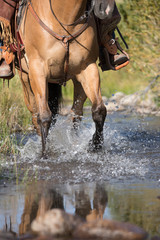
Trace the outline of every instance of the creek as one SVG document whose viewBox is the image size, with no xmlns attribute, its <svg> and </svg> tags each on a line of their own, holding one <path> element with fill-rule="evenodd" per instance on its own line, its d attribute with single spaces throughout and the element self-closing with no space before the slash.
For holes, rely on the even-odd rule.
<svg viewBox="0 0 160 240">
<path fill-rule="evenodd" d="M 150 116 L 144 117 L 133 114 L 127 114 L 119 112 L 109 114 L 106 120 L 104 128 L 104 146 L 102 150 L 97 152 L 88 152 L 88 143 L 94 132 L 94 125 L 89 113 L 85 112 L 79 131 L 75 133 L 72 128 L 70 116 L 59 116 L 56 125 L 50 130 L 47 142 L 47 159 L 41 158 L 41 143 L 39 137 L 32 133 L 24 136 L 17 134 L 14 136 L 19 144 L 17 145 L 20 155 L 14 157 L 14 161 L 6 160 L 3 163 L 5 184 L 1 182 L 0 191 L 0 231 L 4 228 L 6 222 L 9 227 L 10 221 L 12 224 L 12 230 L 19 234 L 25 233 L 30 227 L 31 221 L 36 217 L 36 213 L 40 199 L 44 198 L 44 202 L 51 202 L 51 208 L 63 208 L 67 213 L 76 214 L 84 218 L 96 218 L 112 219 L 124 222 L 129 222 L 137 225 L 145 230 L 151 235 L 156 235 L 160 236 L 160 131 L 160 117 L 156 117 Z M 15 171 L 11 174 L 17 176 L 22 180 L 17 184 L 7 180 L 5 171 L 14 166 Z M 30 209 L 27 211 L 28 222 L 24 222 L 26 215 L 26 209 Z"/>
</svg>

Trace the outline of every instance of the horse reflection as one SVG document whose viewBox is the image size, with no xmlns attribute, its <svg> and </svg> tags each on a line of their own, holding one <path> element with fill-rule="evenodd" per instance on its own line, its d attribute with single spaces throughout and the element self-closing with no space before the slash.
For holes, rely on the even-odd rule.
<svg viewBox="0 0 160 240">
<path fill-rule="evenodd" d="M 86 219 L 88 221 L 92 221 L 100 219 L 103 219 L 103 215 L 106 207 L 107 207 L 108 198 L 107 191 L 106 191 L 104 186 L 102 185 L 96 184 L 96 186 L 94 192 L 93 202 L 93 206 L 92 206 L 90 197 L 83 189 L 75 193 L 75 213 L 79 216 Z"/>
<path fill-rule="evenodd" d="M 48 189 L 44 192 L 42 192 L 42 189 L 39 191 L 35 193 L 33 188 L 29 188 L 28 192 L 26 193 L 25 204 L 23 214 L 21 218 L 21 223 L 19 226 L 19 233 L 20 235 L 25 234 L 25 233 L 30 231 L 30 228 L 32 221 L 40 216 L 44 216 L 45 213 L 49 210 L 56 208 L 62 209 L 67 211 L 67 209 L 65 209 L 64 202 L 64 197 L 61 193 L 54 189 Z M 103 217 L 103 215 L 108 201 L 107 192 L 104 187 L 105 186 L 101 185 L 97 184 L 94 191 L 93 203 L 92 205 L 92 200 L 91 198 L 84 188 L 80 188 L 82 189 L 74 191 L 74 196 L 71 198 L 76 200 L 71 204 L 74 206 L 75 210 L 75 214 L 83 219 L 89 221 L 93 221 L 104 218 Z"/>
<path fill-rule="evenodd" d="M 57 192 L 53 190 L 47 190 L 47 192 L 43 193 L 39 192 L 34 193 L 34 191 L 33 189 L 29 189 L 29 193 L 28 191 L 25 198 L 25 204 L 23 213 L 21 219 L 21 223 L 19 226 L 19 234 L 21 235 L 29 231 L 30 231 L 30 226 L 33 220 L 36 218 L 45 214 L 45 212 L 51 209 L 57 208 L 64 209 L 63 203 L 63 199 L 62 195 Z"/>
</svg>

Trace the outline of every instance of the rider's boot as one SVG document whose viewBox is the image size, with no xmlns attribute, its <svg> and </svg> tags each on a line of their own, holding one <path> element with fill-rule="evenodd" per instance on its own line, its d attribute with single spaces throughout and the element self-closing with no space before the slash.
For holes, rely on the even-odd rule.
<svg viewBox="0 0 160 240">
<path fill-rule="evenodd" d="M 12 76 L 13 76 L 13 74 L 12 70 L 11 65 L 6 63 L 5 59 L 1 59 L 0 64 L 0 78 L 8 78 Z"/>
<path fill-rule="evenodd" d="M 100 48 L 99 59 L 100 61 L 99 66 L 101 67 L 102 71 L 113 70 L 118 70 L 127 65 L 128 65 L 129 61 L 129 57 L 127 53 L 121 48 L 119 43 L 118 43 L 117 39 L 112 38 L 112 35 L 108 34 L 103 42 L 103 44 Z M 119 49 L 119 53 L 118 51 Z"/>
<path fill-rule="evenodd" d="M 12 64 L 13 58 L 13 52 L 9 50 L 11 49 L 6 46 L 1 46 L 0 49 L 0 78 L 9 78 L 13 77 L 14 74 L 13 73 L 12 65 L 14 64 Z"/>
</svg>

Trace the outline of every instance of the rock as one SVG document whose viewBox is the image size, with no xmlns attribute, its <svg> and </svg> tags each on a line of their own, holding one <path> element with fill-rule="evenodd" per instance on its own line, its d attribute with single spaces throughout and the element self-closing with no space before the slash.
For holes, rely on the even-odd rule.
<svg viewBox="0 0 160 240">
<path fill-rule="evenodd" d="M 117 104 L 113 102 L 109 102 L 106 106 L 105 104 L 107 111 L 107 112 L 111 112 L 119 110 Z"/>
<path fill-rule="evenodd" d="M 134 225 L 128 223 L 124 223 L 116 221 L 110 220 L 98 220 L 100 221 L 88 222 L 83 224 L 76 228 L 76 232 L 75 230 L 74 235 L 75 237 L 79 237 L 83 239 L 90 238 L 96 238 L 100 239 L 100 238 L 108 240 L 143 240 L 147 239 L 148 235 L 144 230 Z"/>
<path fill-rule="evenodd" d="M 32 222 L 31 227 L 32 231 L 37 234 L 43 235 L 60 236 L 67 236 L 71 235 L 74 229 L 75 229 L 75 225 L 78 224 L 77 220 L 78 219 L 73 216 L 64 212 L 63 210 L 59 209 L 54 209 L 47 211 L 44 215 L 40 216 L 39 216 Z"/>
<path fill-rule="evenodd" d="M 136 111 L 136 112 L 141 114 L 142 115 L 150 115 L 151 114 L 151 110 L 148 108 L 142 108 L 138 107 Z"/>
<path fill-rule="evenodd" d="M 157 108 L 155 103 L 154 103 L 152 99 L 149 98 L 149 99 L 144 100 L 140 102 L 139 106 L 143 108 L 148 108 L 152 110 L 156 110 L 156 108 Z"/>
<path fill-rule="evenodd" d="M 125 94 L 121 92 L 118 92 L 116 93 L 108 100 L 113 101 L 119 102 L 123 97 L 124 99 L 125 95 Z"/>
<path fill-rule="evenodd" d="M 108 100 L 106 96 L 102 96 L 102 98 L 103 102 L 107 102 L 107 100 Z"/>
<path fill-rule="evenodd" d="M 137 103 L 138 102 L 140 101 L 140 96 L 139 96 L 136 94 L 131 94 L 133 95 L 128 95 L 124 97 L 120 100 L 120 105 L 124 106 L 125 107 L 134 107 Z"/>
<path fill-rule="evenodd" d="M 160 116 L 160 111 L 156 111 L 156 116 Z"/>
</svg>

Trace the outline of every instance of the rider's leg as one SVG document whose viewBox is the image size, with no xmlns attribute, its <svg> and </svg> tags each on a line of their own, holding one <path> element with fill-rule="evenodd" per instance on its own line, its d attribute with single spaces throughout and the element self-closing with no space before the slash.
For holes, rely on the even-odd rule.
<svg viewBox="0 0 160 240">
<path fill-rule="evenodd" d="M 0 0 L 0 43 L 1 47 L 0 58 L 0 78 L 8 78 L 12 76 L 13 74 L 12 70 L 12 66 L 11 61 L 12 63 L 12 57 L 13 53 L 11 53 L 10 50 L 10 44 L 13 43 L 13 37 L 12 33 L 11 22 L 14 16 L 16 8 L 16 3 L 17 5 L 18 0 L 11 0 L 3 1 L 5 0 Z"/>
<path fill-rule="evenodd" d="M 6 63 L 6 61 L 3 56 L 3 51 L 1 47 L 3 46 L 3 42 L 4 41 L 0 40 L 0 78 L 7 78 L 12 76 L 13 74 L 11 67 L 11 65 Z"/>
<path fill-rule="evenodd" d="M 128 63 L 129 59 L 129 57 L 120 46 L 116 38 L 115 39 L 115 35 L 114 31 L 121 19 L 121 17 L 117 8 L 116 3 L 114 9 L 114 10 L 110 19 L 107 19 L 99 20 L 99 25 L 100 45 L 100 52 L 99 56 L 100 62 L 100 66 L 102 69 L 102 71 L 109 70 L 111 69 L 116 70 L 116 67 L 119 66 L 123 66 Z M 120 50 L 120 52 L 117 51 Z"/>
</svg>

